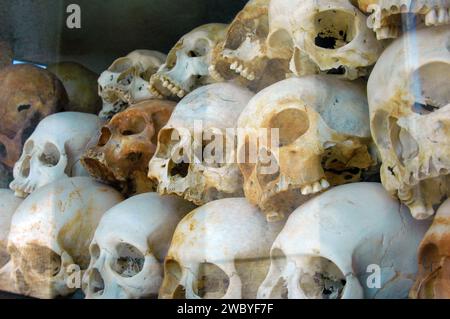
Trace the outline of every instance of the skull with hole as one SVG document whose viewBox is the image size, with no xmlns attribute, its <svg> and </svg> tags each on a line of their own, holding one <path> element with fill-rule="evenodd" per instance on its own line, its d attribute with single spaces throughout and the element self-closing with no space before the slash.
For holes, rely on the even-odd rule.
<svg viewBox="0 0 450 319">
<path fill-rule="evenodd" d="M 10 188 L 15 191 L 16 196 L 24 197 L 41 187 L 64 177 L 68 177 L 83 176 L 87 174 L 80 162 L 81 157 L 88 142 L 92 135 L 100 128 L 100 120 L 96 115 L 73 112 L 61 112 L 47 117 L 40 122 L 36 129 L 30 137 L 25 143 L 22 155 L 17 163 L 15 164 L 13 174 L 15 179 L 10 183 Z"/>
<path fill-rule="evenodd" d="M 450 299 L 450 198 L 442 204 L 437 212 L 432 225 L 426 234 L 419 248 L 418 258 L 419 270 L 416 282 L 410 292 L 410 297 L 416 299 Z"/>
<path fill-rule="evenodd" d="M 225 38 L 227 25 L 223 24 L 212 23 L 200 26 L 182 37 L 170 51 L 166 61 L 157 72 L 151 77 L 149 89 L 152 95 L 159 97 L 183 98 L 188 93 L 201 86 L 217 82 L 212 78 L 209 68 L 211 64 L 213 48 L 221 41 Z"/>
<path fill-rule="evenodd" d="M 84 166 L 91 176 L 103 182 L 114 186 L 121 190 L 126 196 L 155 190 L 155 184 L 147 178 L 148 164 L 155 152 L 157 145 L 157 138 L 159 130 L 167 123 L 175 106 L 174 102 L 159 100 L 147 100 L 139 103 L 114 116 L 98 133 L 89 143 L 81 160 Z"/>
<path fill-rule="evenodd" d="M 409 207 L 414 217 L 420 219 L 432 216 L 435 210 L 434 206 L 438 205 L 446 199 L 450 192 L 450 178 L 449 174 L 450 164 L 450 92 L 447 87 L 450 80 L 450 27 L 433 27 L 406 34 L 391 44 L 383 54 L 372 72 L 368 85 L 368 93 L 371 121 L 371 129 L 374 140 L 377 145 L 382 159 L 381 178 L 385 188 Z"/>
<path fill-rule="evenodd" d="M 375 31 L 378 39 L 396 38 L 404 31 L 423 25 L 430 26 L 436 26 L 449 24 L 450 4 L 450 0 L 419 0 L 415 1 L 403 0 L 351 0 L 357 4 L 362 11 L 371 14 L 367 21 L 367 26 Z"/>
<path fill-rule="evenodd" d="M 292 213 L 283 229 L 273 244 L 271 251 L 271 267 L 258 292 L 258 298 L 321 299 L 376 299 L 406 298 L 414 280 L 417 270 L 416 252 L 420 242 L 429 226 L 429 222 L 416 220 L 412 218 L 406 208 L 390 197 L 379 183 L 356 183 L 336 187 L 307 202 Z"/>
<path fill-rule="evenodd" d="M 1 120 L 0 133 L 0 161 L 11 169 L 20 156 L 23 145 L 40 121 L 47 116 L 61 110 L 66 104 L 68 100 L 65 90 L 61 82 L 52 74 L 45 70 L 29 64 L 15 65 L 6 67 L 0 70 L 0 116 Z"/>
<path fill-rule="evenodd" d="M 320 75 L 312 75 L 300 78 L 291 78 L 277 83 L 259 92 L 249 103 L 239 118 L 238 127 L 244 129 L 245 138 L 238 138 L 239 165 L 245 181 L 244 188 L 246 198 L 252 203 L 259 206 L 269 219 L 278 219 L 291 212 L 310 197 L 330 186 L 359 181 L 363 171 L 370 168 L 376 162 L 370 154 L 371 141 L 369 126 L 369 115 L 364 86 L 359 83 L 350 82 Z"/>
<path fill-rule="evenodd" d="M 258 287 L 265 277 L 270 264 L 269 251 L 272 244 L 282 225 L 278 223 L 268 223 L 258 209 L 250 204 L 243 198 L 229 198 L 211 202 L 191 212 L 179 223 L 175 231 L 169 251 L 165 261 L 164 272 L 164 280 L 158 297 L 166 299 L 214 299 L 218 298 L 229 299 L 255 299 Z"/>
<path fill-rule="evenodd" d="M 13 61 L 13 52 L 10 46 L 7 42 L 4 42 L 0 41 L 0 69 L 7 66 L 11 65 Z"/>
<path fill-rule="evenodd" d="M 229 27 L 227 33 L 225 40 L 220 42 L 214 49 L 212 63 L 210 67 L 210 74 L 218 81 L 236 80 L 241 84 L 246 86 L 255 91 L 258 91 L 278 81 L 285 79 L 286 75 L 289 71 L 288 62 L 290 60 L 269 59 L 267 52 L 266 39 L 269 32 L 269 23 L 268 18 L 269 0 L 250 0 L 245 7 L 236 17 Z"/>
<path fill-rule="evenodd" d="M 122 196 L 110 187 L 93 182 L 90 178 L 85 177 L 74 177 L 61 179 L 37 190 L 24 200 L 13 216 L 8 241 L 8 249 L 11 259 L 7 266 L 10 271 L 11 279 L 14 283 L 14 292 L 29 296 L 41 298 L 53 298 L 59 296 L 66 296 L 74 291 L 81 273 L 77 272 L 86 270 L 90 260 L 89 246 L 97 226 L 102 216 L 107 210 L 121 202 Z"/>
<path fill-rule="evenodd" d="M 329 74 L 334 74 L 352 80 L 368 74 L 367 68 L 374 64 L 382 51 L 382 46 L 376 39 L 375 35 L 366 25 L 366 16 L 347 0 L 336 0 L 331 2 L 327 0 L 271 0 L 269 11 L 270 30 L 268 41 L 270 56 L 287 59 L 291 58 L 290 68 L 293 73 L 300 76 L 322 72 Z"/>
<path fill-rule="evenodd" d="M 166 56 L 160 52 L 148 50 L 136 50 L 123 57 L 116 59 L 109 68 L 101 74 L 98 80 L 98 93 L 103 101 L 103 108 L 99 114 L 101 118 L 109 119 L 116 114 L 124 110 L 129 106 L 138 102 L 158 97 L 148 91 L 148 86 L 150 78 L 160 67 L 164 63 Z"/>
<path fill-rule="evenodd" d="M 149 165 L 148 176 L 158 184 L 158 193 L 163 194 L 176 194 L 198 205 L 202 205 L 212 200 L 243 195 L 242 184 L 242 177 L 235 159 L 236 153 L 235 132 L 239 115 L 253 95 L 249 90 L 230 83 L 218 83 L 202 87 L 195 90 L 179 102 L 166 126 L 159 133 L 157 150 Z"/>
<path fill-rule="evenodd" d="M 135 196 L 110 209 L 102 218 L 90 246 L 91 262 L 83 278 L 83 289 L 87 299 L 128 299 L 157 297 L 163 278 L 163 263 L 169 247 L 172 236 L 178 223 L 194 206 L 176 196 L 161 196 L 155 193 L 148 193 Z"/>
</svg>

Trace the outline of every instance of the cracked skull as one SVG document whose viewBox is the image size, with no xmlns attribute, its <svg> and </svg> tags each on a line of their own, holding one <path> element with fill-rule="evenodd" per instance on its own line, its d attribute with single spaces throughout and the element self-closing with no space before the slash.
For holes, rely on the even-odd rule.
<svg viewBox="0 0 450 319">
<path fill-rule="evenodd" d="M 250 202 L 259 206 L 266 213 L 268 218 L 280 218 L 289 213 L 314 194 L 326 189 L 330 186 L 359 181 L 362 173 L 374 164 L 374 160 L 368 151 L 371 144 L 367 101 L 363 86 L 359 84 L 318 75 L 299 78 L 292 78 L 277 83 L 258 93 L 249 103 L 239 118 L 238 127 L 245 129 L 245 137 L 238 140 L 239 165 L 245 180 L 244 187 L 245 195 Z M 265 139 L 269 143 L 265 143 L 261 132 L 271 136 Z"/>
<path fill-rule="evenodd" d="M 382 46 L 376 39 L 375 35 L 366 25 L 366 16 L 347 0 L 337 0 L 332 2 L 325 0 L 271 0 L 269 11 L 270 34 L 267 40 L 271 56 L 286 59 L 291 59 L 290 68 L 293 73 L 300 76 L 322 72 L 329 74 L 334 74 L 352 80 L 368 74 L 367 68 L 375 63 L 382 51 Z"/>
<path fill-rule="evenodd" d="M 368 85 L 368 93 L 371 118 L 371 129 L 374 140 L 377 145 L 382 159 L 381 178 L 385 188 L 409 207 L 414 217 L 420 219 L 432 216 L 436 206 L 446 199 L 450 192 L 450 178 L 448 173 L 450 168 L 450 144 L 449 140 L 450 130 L 450 94 L 447 86 L 450 81 L 450 30 L 447 26 L 421 29 L 414 33 L 409 33 L 398 39 L 384 52 L 371 75 Z M 415 56 L 409 56 L 412 51 Z"/>
<path fill-rule="evenodd" d="M 268 11 L 269 7 L 269 0 L 250 0 L 244 8 L 229 26 L 225 40 L 220 42 L 214 49 L 212 63 L 210 67 L 210 74 L 218 81 L 235 80 L 255 91 L 258 91 L 278 81 L 285 79 L 289 70 L 288 65 L 289 60 L 271 59 L 268 56 L 266 41 L 269 31 Z"/>
<path fill-rule="evenodd" d="M 419 270 L 415 285 L 410 292 L 410 297 L 417 299 L 450 299 L 450 199 L 447 199 L 441 206 L 437 212 L 432 225 L 426 234 L 419 248 L 418 258 Z"/>
<path fill-rule="evenodd" d="M 258 292 L 258 298 L 321 299 L 379 299 L 406 298 L 417 271 L 416 251 L 430 223 L 415 220 L 410 215 L 406 208 L 390 197 L 379 183 L 357 183 L 338 186 L 307 202 L 292 213 L 283 229 L 273 244 L 271 251 L 271 267 Z"/>
<path fill-rule="evenodd" d="M 166 56 L 160 52 L 148 50 L 136 50 L 123 57 L 116 59 L 109 68 L 101 74 L 98 80 L 98 93 L 103 101 L 103 108 L 99 114 L 101 118 L 109 119 L 116 114 L 124 110 L 129 106 L 138 102 L 157 97 L 148 91 L 148 86 L 150 78 L 159 68 L 165 62 Z"/>
<path fill-rule="evenodd" d="M 225 38 L 227 25 L 214 23 L 201 26 L 184 35 L 171 50 L 164 65 L 151 78 L 149 90 L 154 96 L 161 97 L 181 98 L 198 87 L 216 82 L 211 76 L 209 68 L 211 64 L 213 48 L 217 45 L 217 43 Z"/>
<path fill-rule="evenodd" d="M 15 191 L 16 196 L 25 197 L 37 189 L 52 182 L 65 177 L 71 177 L 87 175 L 80 162 L 80 159 L 89 140 L 92 136 L 100 128 L 100 120 L 96 115 L 73 112 L 63 112 L 48 116 L 40 122 L 36 129 L 30 137 L 25 143 L 22 154 L 19 160 L 15 165 L 13 170 L 14 180 L 10 183 L 10 188 Z"/>
<path fill-rule="evenodd" d="M 236 150 L 234 130 L 236 129 L 238 117 L 253 95 L 249 90 L 230 83 L 218 83 L 202 87 L 194 91 L 179 102 L 166 126 L 159 133 L 157 150 L 149 165 L 149 177 L 158 183 L 158 192 L 162 194 L 176 194 L 196 204 L 201 205 L 213 200 L 228 197 L 243 196 L 242 177 L 235 159 Z"/>
<path fill-rule="evenodd" d="M 396 38 L 404 31 L 414 28 L 418 25 L 435 26 L 449 24 L 450 4 L 450 0 L 420 0 L 416 1 L 402 0 L 353 0 L 363 12 L 370 13 L 367 23 L 368 27 L 375 31 L 378 39 Z"/>
<path fill-rule="evenodd" d="M 76 177 L 62 179 L 39 189 L 24 200 L 13 216 L 8 241 L 8 252 L 11 256 L 11 260 L 6 267 L 10 270 L 11 280 L 14 284 L 14 292 L 29 296 L 41 298 L 53 298 L 59 296 L 66 296 L 76 290 L 72 285 L 68 285 L 70 273 L 77 269 L 83 271 L 87 268 L 89 261 L 89 245 L 94 235 L 95 230 L 104 212 L 119 203 L 122 199 L 121 195 L 111 188 L 94 182 L 88 177 Z"/>
<path fill-rule="evenodd" d="M 6 67 L 0 70 L 0 116 L 1 120 L 0 133 L 0 161 L 7 166 L 12 168 L 19 158 L 23 145 L 40 121 L 47 116 L 61 110 L 65 106 L 68 101 L 67 95 L 61 82 L 52 74 L 45 70 L 29 64 L 15 65 Z"/>
<path fill-rule="evenodd" d="M 91 262 L 83 278 L 83 289 L 88 299 L 113 299 L 153 298 L 158 296 L 158 292 L 163 279 L 163 263 L 169 247 L 172 236 L 179 221 L 189 212 L 194 209 L 194 205 L 175 196 L 161 196 L 155 193 L 148 193 L 135 196 L 117 205 L 105 213 L 97 229 L 90 247 Z"/>
<path fill-rule="evenodd" d="M 211 202 L 191 212 L 177 226 L 164 266 L 164 280 L 160 290 L 159 297 L 165 299 L 215 299 L 219 298 L 228 299 L 255 299 L 258 287 L 267 273 L 270 262 L 269 251 L 275 237 L 281 228 L 279 223 L 268 224 L 258 209 L 250 204 L 243 198 L 230 198 Z"/>
<path fill-rule="evenodd" d="M 155 152 L 157 145 L 157 137 L 160 130 L 168 121 L 175 106 L 174 102 L 159 100 L 149 100 L 137 104 L 116 115 L 105 125 L 101 129 L 95 137 L 90 141 L 82 158 L 82 163 L 91 176 L 101 181 L 119 188 L 124 194 L 129 195 L 143 193 L 154 190 L 155 186 L 147 177 L 148 169 L 148 164 Z"/>
</svg>

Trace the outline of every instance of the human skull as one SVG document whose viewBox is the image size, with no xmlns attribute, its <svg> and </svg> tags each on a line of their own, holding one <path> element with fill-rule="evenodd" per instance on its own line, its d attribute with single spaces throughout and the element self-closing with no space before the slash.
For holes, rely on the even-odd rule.
<svg viewBox="0 0 450 319">
<path fill-rule="evenodd" d="M 432 225 L 419 247 L 418 260 L 419 266 L 419 270 L 416 282 L 410 292 L 410 297 L 417 299 L 450 299 L 450 199 L 447 199 L 440 207 L 436 214 Z"/>
<path fill-rule="evenodd" d="M 92 71 L 80 64 L 75 62 L 59 62 L 48 66 L 47 69 L 57 76 L 61 80 L 68 95 L 69 103 L 64 107 L 64 111 L 81 112 L 94 114 L 98 114 L 102 107 L 102 101 L 98 94 L 97 84 L 98 74 Z"/>
<path fill-rule="evenodd" d="M 367 25 L 376 32 L 378 39 L 396 38 L 404 31 L 414 28 L 423 24 L 427 26 L 436 26 L 449 24 L 450 4 L 450 0 L 420 0 L 416 1 L 396 0 L 353 0 L 354 3 L 358 3 L 360 9 L 364 12 L 371 13 L 367 21 Z"/>
<path fill-rule="evenodd" d="M 119 188 L 124 194 L 129 195 L 148 192 L 154 190 L 156 185 L 147 178 L 148 164 L 155 152 L 157 145 L 157 138 L 159 130 L 167 123 L 175 106 L 174 102 L 159 100 L 147 100 L 139 103 L 114 116 L 90 141 L 82 158 L 82 163 L 91 176 L 101 181 Z"/>
<path fill-rule="evenodd" d="M 83 288 L 86 298 L 123 299 L 146 298 L 157 297 L 159 289 L 163 279 L 163 263 L 169 247 L 175 228 L 184 215 L 192 210 L 194 206 L 176 196 L 161 196 L 155 193 L 148 193 L 135 196 L 110 209 L 102 218 L 90 246 L 91 262 L 83 278 Z"/>
<path fill-rule="evenodd" d="M 84 271 L 90 263 L 89 245 L 94 235 L 95 230 L 103 214 L 109 209 L 120 202 L 122 198 L 120 194 L 107 186 L 96 183 L 86 177 L 63 178 L 37 190 L 24 200 L 13 216 L 8 241 L 8 252 L 12 258 L 9 265 L 11 277 L 15 287 L 15 292 L 25 295 L 41 298 L 53 298 L 57 296 L 65 296 L 75 291 L 70 283 L 70 277 L 75 270 Z"/>
<path fill-rule="evenodd" d="M 269 50 L 272 57 L 285 58 L 291 58 L 290 68 L 293 73 L 299 76 L 314 74 L 321 72 L 331 74 L 335 74 L 351 80 L 367 75 L 367 68 L 375 63 L 382 51 L 382 46 L 376 39 L 375 34 L 366 26 L 366 16 L 347 0 L 337 0 L 333 1 L 323 0 L 271 0 L 269 11 L 270 33 L 268 39 Z"/>
<path fill-rule="evenodd" d="M 22 201 L 22 199 L 16 197 L 13 192 L 7 189 L 0 189 L 0 291 L 10 291 L 15 290 L 10 279 L 8 267 L 5 267 L 10 260 L 10 256 L 7 250 L 7 241 L 10 228 L 11 224 L 11 220 L 14 213 Z"/>
<path fill-rule="evenodd" d="M 268 12 L 270 0 L 250 0 L 245 7 L 236 17 L 229 27 L 227 33 L 225 40 L 218 43 L 214 49 L 212 63 L 210 67 L 210 72 L 214 79 L 218 81 L 237 80 L 237 81 L 253 90 L 258 91 L 278 81 L 285 79 L 288 72 L 288 60 L 269 59 L 267 49 L 266 41 L 269 31 Z"/>
<path fill-rule="evenodd" d="M 202 87 L 195 90 L 179 102 L 166 126 L 159 133 L 157 150 L 149 165 L 148 177 L 155 181 L 158 185 L 158 193 L 163 194 L 176 194 L 198 205 L 204 204 L 210 201 L 227 197 L 243 196 L 242 183 L 242 176 L 235 160 L 236 150 L 234 131 L 239 115 L 253 95 L 249 90 L 230 83 L 218 83 Z M 225 154 L 222 149 L 227 146 Z"/>
<path fill-rule="evenodd" d="M 166 299 L 209 299 L 213 298 L 234 299 L 255 299 L 258 287 L 267 273 L 269 265 L 269 251 L 274 239 L 281 228 L 281 224 L 277 223 L 268 224 L 258 209 L 250 204 L 243 198 L 229 198 L 211 202 L 193 211 L 184 218 L 176 228 L 168 254 L 165 261 L 164 272 L 164 280 L 158 297 Z"/>
<path fill-rule="evenodd" d="M 15 192 L 16 196 L 24 197 L 41 187 L 64 177 L 71 177 L 87 175 L 80 162 L 80 159 L 89 140 L 92 136 L 100 128 L 100 120 L 96 115 L 73 112 L 61 112 L 47 117 L 40 122 L 36 129 L 30 137 L 25 143 L 22 155 L 19 160 L 15 165 L 13 171 L 14 179 L 9 186 Z"/>
<path fill-rule="evenodd" d="M 209 68 L 211 64 L 213 48 L 221 41 L 225 38 L 227 24 L 212 23 L 198 27 L 182 37 L 171 50 L 168 55 L 166 62 L 161 67 L 151 78 L 149 90 L 154 96 L 161 97 L 183 98 L 187 94 L 196 88 L 204 85 L 216 82 L 211 76 Z"/>
<path fill-rule="evenodd" d="M 67 95 L 61 82 L 52 74 L 45 70 L 29 64 L 15 65 L 6 67 L 0 70 L 0 116 L 1 120 L 0 133 L 0 161 L 11 169 L 19 158 L 23 145 L 40 121 L 47 116 L 61 110 L 67 102 Z"/>
<path fill-rule="evenodd" d="M 7 66 L 11 65 L 13 61 L 13 52 L 11 48 L 7 42 L 4 42 L 0 41 L 0 69 Z"/>
<path fill-rule="evenodd" d="M 370 168 L 376 162 L 369 153 L 371 141 L 369 126 L 369 117 L 365 87 L 359 84 L 319 75 L 313 75 L 300 78 L 291 78 L 277 83 L 259 92 L 248 104 L 239 118 L 238 127 L 245 129 L 245 138 L 238 139 L 238 152 L 240 160 L 239 165 L 245 181 L 244 188 L 246 198 L 252 203 L 259 206 L 269 219 L 278 219 L 291 212 L 309 198 L 333 185 L 359 181 L 363 171 Z M 269 143 L 263 143 L 264 134 L 271 135 Z M 253 160 L 250 156 L 252 152 L 256 153 Z M 274 135 L 278 129 L 278 136 Z"/>
<path fill-rule="evenodd" d="M 450 92 L 447 87 L 450 80 L 450 28 L 444 26 L 423 29 L 413 33 L 408 33 L 393 42 L 386 50 L 375 67 L 368 82 L 368 93 L 371 121 L 371 129 L 374 140 L 377 145 L 382 159 L 381 178 L 385 188 L 409 207 L 414 217 L 421 219 L 432 216 L 435 210 L 434 206 L 439 205 L 450 194 L 450 151 Z"/>
<path fill-rule="evenodd" d="M 379 183 L 356 183 L 336 187 L 307 202 L 292 213 L 283 229 L 273 244 L 271 251 L 271 267 L 258 292 L 258 298 L 321 299 L 378 299 L 406 298 L 417 271 L 416 250 L 428 227 L 430 222 L 414 220 L 404 206 L 389 196 Z"/>
<path fill-rule="evenodd" d="M 148 87 L 150 78 L 166 60 L 166 56 L 160 52 L 148 50 L 136 50 L 123 57 L 116 59 L 109 68 L 101 74 L 98 80 L 98 93 L 103 101 L 103 108 L 99 114 L 101 118 L 110 119 L 113 115 L 122 111 L 132 104 L 142 101 L 157 97 L 149 92 Z"/>
</svg>

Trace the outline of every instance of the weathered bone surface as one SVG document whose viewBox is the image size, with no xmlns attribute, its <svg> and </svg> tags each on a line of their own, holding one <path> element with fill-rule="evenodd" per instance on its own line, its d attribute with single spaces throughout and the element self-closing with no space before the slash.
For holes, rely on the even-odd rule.
<svg viewBox="0 0 450 319">
<path fill-rule="evenodd" d="M 376 32 L 378 39 L 383 39 L 396 38 L 404 32 L 419 27 L 423 25 L 428 26 L 433 26 L 446 25 L 450 23 L 450 0 L 420 0 L 416 1 L 400 0 L 353 0 L 354 3 L 358 3 L 360 10 L 371 14 L 367 21 L 367 25 Z"/>
<path fill-rule="evenodd" d="M 81 273 L 75 271 L 79 270 L 84 271 L 90 263 L 89 246 L 97 226 L 103 214 L 122 200 L 122 196 L 110 187 L 93 182 L 89 177 L 76 177 L 74 178 L 64 178 L 37 190 L 24 200 L 13 216 L 8 241 L 8 252 L 11 258 L 7 265 L 0 271 L 0 283 L 8 287 L 14 287 L 10 291 L 24 295 L 42 298 L 54 298 L 58 296 L 66 296 L 75 291 L 77 276 L 81 277 Z"/>
<path fill-rule="evenodd" d="M 82 163 L 92 177 L 117 188 L 126 195 L 130 195 L 154 191 L 157 186 L 147 177 L 148 169 L 148 164 L 155 152 L 157 145 L 157 137 L 160 130 L 168 121 L 175 106 L 174 102 L 163 100 L 147 100 L 139 103 L 114 116 L 90 141 L 82 158 Z"/>
<path fill-rule="evenodd" d="M 289 59 L 270 59 L 268 56 L 268 50 L 266 40 L 269 33 L 269 26 L 268 13 L 270 0 L 251 0 L 237 16 L 228 28 L 225 39 L 217 44 L 213 52 L 212 63 L 210 67 L 210 72 L 213 78 L 220 82 L 231 80 L 236 81 L 242 85 L 248 87 L 254 91 L 258 91 L 278 81 L 285 79 L 286 75 L 289 71 Z"/>
<path fill-rule="evenodd" d="M 96 115 L 76 112 L 61 112 L 47 117 L 40 122 L 36 129 L 30 137 L 25 143 L 21 157 L 14 167 L 14 180 L 10 183 L 10 188 L 15 191 L 16 196 L 25 197 L 34 191 L 38 188 L 65 177 L 85 176 L 87 173 L 80 163 L 80 159 L 89 140 L 100 127 L 100 120 Z"/>
<path fill-rule="evenodd" d="M 121 299 L 148 298 L 157 297 L 163 278 L 163 264 L 175 229 L 180 220 L 196 206 L 176 196 L 161 196 L 155 193 L 148 193 L 135 196 L 117 205 L 105 213 L 95 233 L 94 238 L 90 246 L 91 262 L 83 278 L 83 289 L 87 299 Z"/>
<path fill-rule="evenodd" d="M 64 111 L 81 112 L 94 114 L 98 114 L 102 107 L 102 101 L 98 94 L 97 84 L 98 74 L 92 71 L 80 64 L 75 62 L 59 62 L 61 63 L 52 64 L 47 67 L 47 69 L 57 76 L 63 84 L 69 99 L 69 103 L 64 107 Z"/>
<path fill-rule="evenodd" d="M 450 192 L 450 178 L 449 174 L 450 164 L 450 91 L 447 86 L 450 81 L 450 28 L 443 26 L 423 29 L 406 34 L 392 43 L 381 56 L 370 77 L 368 84 L 368 97 L 370 110 L 372 134 L 382 159 L 381 178 L 385 188 L 409 207 L 414 217 L 421 219 L 432 216 L 437 205 L 447 198 Z M 414 58 L 410 57 L 414 51 Z"/>
<path fill-rule="evenodd" d="M 299 76 L 320 73 L 334 74 L 352 80 L 368 74 L 367 68 L 375 63 L 382 51 L 382 44 L 376 40 L 375 34 L 366 26 L 366 16 L 347 0 L 271 0 L 269 11 L 270 33 L 268 39 L 269 52 L 272 58 L 291 59 L 290 68 L 293 73 Z"/>
<path fill-rule="evenodd" d="M 187 94 L 201 86 L 217 82 L 211 75 L 210 68 L 212 61 L 212 55 L 214 47 L 225 38 L 227 25 L 223 24 L 213 23 L 198 27 L 182 37 L 171 50 L 168 55 L 165 64 L 162 65 L 156 74 L 151 77 L 149 89 L 152 95 L 160 98 L 165 97 L 173 98 L 177 99 L 182 98 Z"/>
<path fill-rule="evenodd" d="M 6 67 L 0 70 L 0 116 L 1 120 L 0 131 L 0 161 L 7 166 L 12 168 L 20 156 L 24 143 L 33 132 L 35 128 L 42 119 L 49 115 L 59 111 L 65 106 L 68 101 L 67 95 L 61 82 L 51 73 L 45 70 L 29 64 L 15 65 Z"/>
<path fill-rule="evenodd" d="M 360 181 L 361 173 L 371 167 L 375 162 L 369 152 L 371 141 L 369 126 L 369 115 L 365 89 L 362 83 L 354 83 L 319 75 L 288 79 L 277 83 L 259 92 L 249 103 L 239 118 L 238 127 L 246 129 L 248 138 L 238 140 L 238 153 L 241 158 L 247 158 L 262 129 L 278 129 L 279 143 L 258 146 L 258 160 L 254 163 L 239 163 L 240 168 L 245 180 L 244 187 L 246 198 L 252 203 L 259 206 L 267 215 L 269 219 L 278 219 L 291 212 L 309 198 L 333 185 Z M 269 172 L 264 172 L 264 168 L 268 166 L 267 157 L 277 168 Z"/>
<path fill-rule="evenodd" d="M 159 297 L 169 299 L 208 299 L 213 298 L 254 299 L 258 288 L 265 276 L 269 266 L 269 250 L 282 225 L 278 223 L 268 223 L 258 209 L 250 204 L 243 198 L 229 198 L 211 202 L 191 212 L 177 226 L 165 263 L 164 270 L 165 274 Z"/>
<path fill-rule="evenodd" d="M 406 298 L 413 283 L 417 268 L 416 250 L 430 223 L 426 221 L 418 221 L 412 218 L 406 207 L 390 197 L 380 184 L 372 183 L 356 183 L 336 187 L 300 206 L 290 217 L 271 248 L 271 265 L 268 275 L 258 291 L 258 298 L 321 299 Z"/>
<path fill-rule="evenodd" d="M 98 79 L 98 93 L 103 101 L 103 107 L 99 115 L 101 118 L 108 119 L 132 105 L 145 100 L 158 97 L 150 93 L 147 88 L 151 77 L 160 67 L 166 59 L 166 56 L 160 52 L 148 50 L 135 50 L 127 55 L 116 60 L 113 63 L 107 70 L 102 73 Z"/>
<path fill-rule="evenodd" d="M 158 193 L 163 194 L 176 194 L 198 205 L 202 205 L 213 200 L 229 197 L 243 196 L 242 177 L 236 161 L 236 144 L 224 153 L 222 149 L 229 142 L 234 141 L 235 137 L 229 129 L 236 129 L 238 117 L 253 95 L 249 90 L 230 83 L 215 83 L 195 90 L 179 102 L 166 126 L 160 131 L 157 150 L 149 165 L 149 171 L 148 176 L 158 184 Z M 196 125 L 200 126 L 196 130 Z"/>
<path fill-rule="evenodd" d="M 416 282 L 410 292 L 410 297 L 417 299 L 450 299 L 450 199 L 447 199 L 440 207 L 436 214 L 432 225 L 426 234 L 424 239 L 420 245 L 418 254 L 419 270 Z"/>
</svg>

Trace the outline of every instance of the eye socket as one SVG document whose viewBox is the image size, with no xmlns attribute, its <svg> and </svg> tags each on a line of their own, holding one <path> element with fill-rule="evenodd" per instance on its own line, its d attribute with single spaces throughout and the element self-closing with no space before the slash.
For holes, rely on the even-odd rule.
<svg viewBox="0 0 450 319">
<path fill-rule="evenodd" d="M 135 116 L 128 119 L 124 128 L 121 129 L 121 134 L 124 136 L 136 135 L 141 133 L 145 130 L 147 126 L 147 122 L 146 121 L 143 117 L 139 116 Z"/>
<path fill-rule="evenodd" d="M 31 105 L 29 104 L 22 104 L 17 106 L 17 110 L 19 113 L 23 111 L 25 111 L 31 108 Z"/>
<path fill-rule="evenodd" d="M 201 298 L 206 299 L 218 299 L 223 297 L 226 293 L 228 289 L 230 282 L 229 278 L 223 270 L 217 266 L 211 263 L 203 263 L 199 265 L 198 276 L 196 283 L 196 287 L 193 287 L 194 292 Z"/>
<path fill-rule="evenodd" d="M 208 41 L 204 39 L 198 39 L 195 43 L 194 48 L 196 48 L 187 52 L 189 53 L 187 53 L 189 57 L 200 57 L 204 56 L 208 53 L 209 49 L 209 45 L 210 46 Z"/>
<path fill-rule="evenodd" d="M 270 120 L 269 127 L 275 129 L 279 129 L 279 135 L 280 147 L 285 146 L 291 144 L 296 140 L 306 133 L 309 129 L 310 124 L 308 116 L 304 111 L 296 109 L 285 109 L 274 116 Z"/>
<path fill-rule="evenodd" d="M 334 50 L 343 47 L 352 41 L 355 35 L 355 20 L 354 16 L 346 12 L 334 10 L 326 10 L 318 13 L 315 17 L 315 29 L 317 33 L 314 40 L 317 47 Z"/>
<path fill-rule="evenodd" d="M 129 278 L 135 276 L 141 272 L 143 268 L 145 262 L 145 258 L 143 254 L 137 248 L 130 244 L 126 243 L 120 243 L 116 248 L 118 259 L 115 260 L 111 268 L 117 273 L 123 277 Z"/>
<path fill-rule="evenodd" d="M 59 163 L 61 154 L 60 153 L 58 149 L 54 144 L 50 143 L 46 143 L 43 151 L 39 157 L 39 161 L 45 166 L 49 167 L 53 167 L 57 165 Z"/>
</svg>

